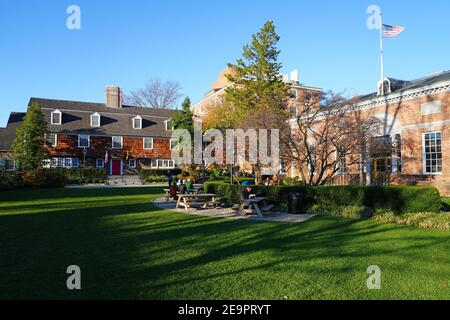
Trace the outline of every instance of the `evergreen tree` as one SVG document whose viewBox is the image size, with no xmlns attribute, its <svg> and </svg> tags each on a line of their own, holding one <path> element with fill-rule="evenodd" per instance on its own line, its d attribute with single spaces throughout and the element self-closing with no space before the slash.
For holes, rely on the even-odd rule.
<svg viewBox="0 0 450 320">
<path fill-rule="evenodd" d="M 280 71 L 283 65 L 278 62 L 279 51 L 277 45 L 280 38 L 276 32 L 275 27 L 272 21 L 268 21 L 257 34 L 253 35 L 251 44 L 243 46 L 243 59 L 237 60 L 236 64 L 229 64 L 233 72 L 226 77 L 235 84 L 226 90 L 226 100 L 230 102 L 234 107 L 239 119 L 245 119 L 248 114 L 254 114 L 259 111 L 278 113 L 285 108 L 285 103 L 288 97 L 289 87 L 285 84 L 280 76 Z"/>
<path fill-rule="evenodd" d="M 234 114 L 230 117 L 231 121 L 235 120 L 234 127 L 245 129 L 251 128 L 260 129 L 280 129 L 285 128 L 288 119 L 287 112 L 287 107 L 289 96 L 289 86 L 285 83 L 280 75 L 282 64 L 278 62 L 279 51 L 277 45 L 280 38 L 276 32 L 275 27 L 272 21 L 268 21 L 257 34 L 253 35 L 251 44 L 243 46 L 243 59 L 237 60 L 236 64 L 228 64 L 233 71 L 226 77 L 234 84 L 226 89 L 225 100 L 233 106 Z M 258 163 L 252 164 L 256 185 L 261 182 L 262 166 L 258 159 Z"/>
<path fill-rule="evenodd" d="M 20 169 L 25 171 L 32 170 L 42 167 L 42 162 L 47 156 L 47 152 L 45 147 L 47 128 L 47 124 L 41 110 L 37 104 L 32 104 L 28 109 L 22 125 L 16 132 L 16 137 L 13 143 L 12 150 L 15 160 L 19 162 Z"/>
<path fill-rule="evenodd" d="M 182 103 L 182 109 L 180 110 L 175 111 L 172 117 L 171 122 L 175 129 L 184 129 L 188 130 L 191 134 L 192 138 L 193 137 L 194 131 L 194 119 L 193 121 L 194 116 L 191 110 L 190 111 L 191 105 L 191 101 L 189 97 L 186 97 Z"/>
</svg>

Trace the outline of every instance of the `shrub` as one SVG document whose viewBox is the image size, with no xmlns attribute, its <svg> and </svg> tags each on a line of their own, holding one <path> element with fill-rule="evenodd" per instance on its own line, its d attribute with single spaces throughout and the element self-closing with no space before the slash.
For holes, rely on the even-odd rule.
<svg viewBox="0 0 450 320">
<path fill-rule="evenodd" d="M 149 184 L 154 183 L 163 183 L 168 182 L 167 178 L 168 177 L 164 175 L 161 175 L 157 176 L 149 176 L 145 177 L 144 182 L 145 183 Z"/>
<path fill-rule="evenodd" d="M 98 168 L 78 168 L 74 169 L 60 169 L 60 171 L 64 173 L 66 177 L 68 184 L 81 184 L 96 183 L 100 184 L 105 183 L 106 179 L 106 173 L 104 169 Z"/>
<path fill-rule="evenodd" d="M 0 190 L 10 190 L 18 188 L 22 186 L 23 186 L 21 178 L 17 173 L 12 172 L 0 171 Z"/>
<path fill-rule="evenodd" d="M 222 198 L 224 202 L 227 206 L 232 206 L 235 204 L 241 204 L 241 195 L 242 187 L 238 185 L 233 185 L 224 183 L 216 182 L 207 182 L 204 186 L 204 191 L 207 193 L 212 193 L 216 194 L 220 198 Z"/>
<path fill-rule="evenodd" d="M 309 213 L 314 214 L 330 216 L 347 218 L 352 219 L 367 219 L 372 217 L 374 213 L 373 209 L 363 206 L 348 206 L 331 208 L 325 208 L 320 206 L 316 204 L 317 205 L 313 205 L 309 211 Z"/>
<path fill-rule="evenodd" d="M 179 174 L 181 174 L 181 170 L 179 169 L 174 169 L 170 170 L 141 170 L 140 172 L 140 176 L 143 181 L 145 181 L 146 177 L 155 176 L 163 176 L 167 177 L 169 171 L 171 171 L 174 177 L 175 177 Z"/>
<path fill-rule="evenodd" d="M 392 211 L 398 214 L 404 213 L 427 212 L 439 212 L 442 208 L 441 198 L 437 189 L 430 187 L 395 186 L 323 186 L 314 188 L 315 198 L 315 203 L 325 208 L 352 206 L 368 207 L 374 210 L 379 210 L 379 209 Z"/>
<path fill-rule="evenodd" d="M 66 176 L 62 170 L 54 169 L 36 169 L 38 170 L 28 171 L 22 174 L 22 179 L 24 187 L 41 188 L 59 188 L 64 187 L 67 181 Z"/>
<path fill-rule="evenodd" d="M 373 219 L 380 222 L 387 223 L 393 223 L 411 226 L 421 228 L 431 228 L 441 230 L 450 230 L 450 214 L 442 213 L 432 213 L 428 212 L 418 213 L 407 213 L 399 215 L 391 211 L 386 212 L 379 212 L 374 215 Z"/>
</svg>

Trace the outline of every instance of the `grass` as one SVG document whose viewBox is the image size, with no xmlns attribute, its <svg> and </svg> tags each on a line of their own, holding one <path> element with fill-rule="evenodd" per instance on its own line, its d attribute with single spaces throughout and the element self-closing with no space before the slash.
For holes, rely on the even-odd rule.
<svg viewBox="0 0 450 320">
<path fill-rule="evenodd" d="M 150 204 L 151 199 L 163 192 L 157 188 L 128 188 L 124 189 L 70 189 L 0 192 L 0 299 L 198 299 L 448 299 L 450 295 L 450 235 L 448 231 L 424 230 L 391 224 L 326 217 L 318 217 L 301 224 L 291 224 L 232 220 L 197 217 L 160 210 Z M 80 265 L 82 273 L 82 291 L 70 291 L 66 289 L 66 268 L 70 265 Z M 371 265 L 379 265 L 382 273 L 382 290 L 367 290 L 367 268 Z"/>
</svg>

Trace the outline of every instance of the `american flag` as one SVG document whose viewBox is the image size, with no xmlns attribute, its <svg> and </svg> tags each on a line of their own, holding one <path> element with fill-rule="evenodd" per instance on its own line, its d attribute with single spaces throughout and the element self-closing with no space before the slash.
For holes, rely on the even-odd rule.
<svg viewBox="0 0 450 320">
<path fill-rule="evenodd" d="M 393 37 L 397 36 L 405 30 L 406 29 L 402 26 L 392 26 L 383 24 L 383 36 L 386 37 Z"/>
</svg>

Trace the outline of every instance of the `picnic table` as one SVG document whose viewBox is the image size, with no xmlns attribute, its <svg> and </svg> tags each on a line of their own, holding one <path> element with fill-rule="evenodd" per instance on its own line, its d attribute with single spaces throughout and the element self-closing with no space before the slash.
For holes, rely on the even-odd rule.
<svg viewBox="0 0 450 320">
<path fill-rule="evenodd" d="M 216 194 L 177 194 L 178 198 L 176 206 L 177 210 L 182 203 L 185 209 L 186 210 L 192 206 L 193 200 L 204 199 L 199 202 L 204 203 L 203 208 L 206 208 L 208 205 L 208 199 L 211 199 L 212 202 L 215 202 Z"/>
<path fill-rule="evenodd" d="M 260 204 L 265 204 L 266 200 L 266 197 L 254 197 L 256 198 L 247 199 L 243 199 L 237 213 L 240 217 L 244 209 L 244 207 L 248 206 L 250 210 L 254 209 L 254 210 L 258 216 L 263 216 L 262 214 L 262 210 L 264 211 L 268 211 L 274 206 L 268 206 L 264 205 L 264 208 L 261 209 Z"/>
</svg>

